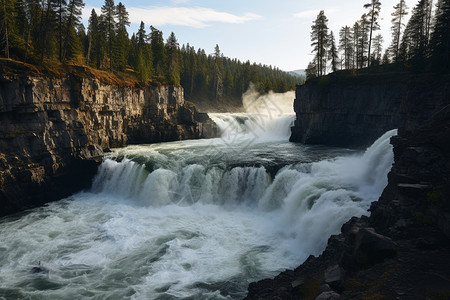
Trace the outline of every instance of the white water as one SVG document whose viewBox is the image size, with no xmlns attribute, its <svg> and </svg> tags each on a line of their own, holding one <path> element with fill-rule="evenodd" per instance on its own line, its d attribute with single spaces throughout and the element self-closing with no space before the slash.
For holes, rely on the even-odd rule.
<svg viewBox="0 0 450 300">
<path fill-rule="evenodd" d="M 317 255 L 323 250 L 330 235 L 338 233 L 342 224 L 353 216 L 366 215 L 371 202 L 378 198 L 387 182 L 387 173 L 392 165 L 393 155 L 389 139 L 396 131 L 388 132 L 363 153 L 359 154 L 348 150 L 304 146 L 286 142 L 293 115 L 264 116 L 260 114 L 218 114 L 211 116 L 222 128 L 223 139 L 191 141 L 135 146 L 115 150 L 101 166 L 91 190 L 21 215 L 0 219 L 0 298 L 43 298 L 144 299 L 214 299 L 243 298 L 249 282 L 273 275 L 282 270 L 295 267 L 311 254 Z M 45 272 L 37 273 L 30 272 L 39 262 Z"/>
</svg>

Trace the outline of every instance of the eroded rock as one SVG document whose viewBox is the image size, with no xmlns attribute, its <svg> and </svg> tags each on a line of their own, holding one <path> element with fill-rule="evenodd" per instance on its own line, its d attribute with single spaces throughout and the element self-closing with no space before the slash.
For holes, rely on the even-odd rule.
<svg viewBox="0 0 450 300">
<path fill-rule="evenodd" d="M 205 114 L 198 113 L 194 107 L 184 102 L 182 87 L 166 86 L 148 87 L 144 88 L 103 84 L 99 80 L 92 78 L 83 78 L 70 75 L 66 78 L 32 77 L 0 77 L 0 216 L 35 206 L 64 197 L 89 186 L 103 155 L 103 150 L 138 143 L 149 143 L 187 139 L 216 137 L 218 133 L 217 125 Z"/>
</svg>

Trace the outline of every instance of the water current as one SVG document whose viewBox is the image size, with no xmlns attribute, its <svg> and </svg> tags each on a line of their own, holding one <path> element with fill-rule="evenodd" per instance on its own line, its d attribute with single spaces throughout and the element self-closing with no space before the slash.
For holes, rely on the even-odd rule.
<svg viewBox="0 0 450 300">
<path fill-rule="evenodd" d="M 339 233 L 341 225 L 353 216 L 366 215 L 371 202 L 377 200 L 387 183 L 387 174 L 394 162 L 389 138 L 397 133 L 390 130 L 365 151 L 288 143 L 293 114 L 252 112 L 235 114 L 210 114 L 222 130 L 222 138 L 207 140 L 194 140 L 147 145 L 136 145 L 114 150 L 106 156 L 90 189 L 30 211 L 0 219 L 0 298 L 13 299 L 239 299 L 244 297 L 249 283 L 297 266 L 311 254 L 318 255 L 323 250 L 330 235 Z"/>
</svg>

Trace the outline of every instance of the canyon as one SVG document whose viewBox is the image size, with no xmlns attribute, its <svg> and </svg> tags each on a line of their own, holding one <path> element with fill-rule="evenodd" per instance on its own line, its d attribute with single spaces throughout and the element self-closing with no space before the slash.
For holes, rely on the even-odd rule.
<svg viewBox="0 0 450 300">
<path fill-rule="evenodd" d="M 363 149 L 388 130 L 398 128 L 398 135 L 391 139 L 395 161 L 388 176 L 388 183 L 379 200 L 372 203 L 369 216 L 355 217 L 343 225 L 340 234 L 331 236 L 324 252 L 318 256 L 310 256 L 301 266 L 281 273 L 273 279 L 266 279 L 249 284 L 247 299 L 394 299 L 412 299 L 419 298 L 444 299 L 450 295 L 450 286 L 448 277 L 450 242 L 450 76 L 440 74 L 355 74 L 338 72 L 324 77 L 311 80 L 297 87 L 294 105 L 296 116 L 290 140 L 294 142 Z M 106 82 L 94 76 L 86 76 L 73 72 L 62 76 L 35 74 L 2 74 L 0 80 L 0 216 L 12 214 L 69 196 L 90 186 L 104 155 L 112 149 L 130 145 L 215 137 L 219 135 L 217 125 L 204 113 L 198 112 L 193 105 L 184 100 L 182 87 L 155 84 L 143 87 L 135 84 Z"/>
</svg>

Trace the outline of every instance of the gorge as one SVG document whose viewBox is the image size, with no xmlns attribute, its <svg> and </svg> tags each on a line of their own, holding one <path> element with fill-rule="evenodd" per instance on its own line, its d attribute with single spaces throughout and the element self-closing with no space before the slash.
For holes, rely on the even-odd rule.
<svg viewBox="0 0 450 300">
<path fill-rule="evenodd" d="M 294 267 L 311 254 L 318 255 L 326 245 L 327 236 L 338 232 L 341 224 L 353 216 L 365 215 L 371 202 L 377 199 L 386 183 L 386 175 L 392 163 L 393 155 L 389 139 L 396 131 L 388 132 L 363 154 L 348 149 L 308 146 L 287 142 L 294 114 L 267 115 L 252 113 L 210 115 L 220 128 L 221 138 L 160 143 L 112 149 L 105 157 L 97 172 L 91 188 L 40 208 L 28 211 L 22 215 L 2 218 L 0 229 L 3 244 L 0 255 L 0 295 L 9 298 L 25 298 L 31 295 L 54 298 L 65 297 L 111 297 L 149 299 L 170 298 L 219 299 L 240 299 L 244 297 L 249 282 L 277 274 L 281 270 Z M 371 170 L 374 164 L 380 165 L 376 171 Z"/>
<path fill-rule="evenodd" d="M 64 79 L 39 77 L 3 78 L 1 82 L 1 202 L 3 215 L 58 199 L 66 199 L 1 219 L 0 236 L 3 242 L 0 252 L 0 295 L 7 298 L 24 298 L 32 294 L 44 297 L 91 297 L 227 299 L 294 299 L 318 299 L 378 297 L 437 297 L 448 295 L 446 273 L 448 269 L 449 232 L 449 81 L 447 76 L 390 76 L 387 84 L 381 76 L 372 81 L 363 76 L 336 78 L 332 76 L 297 87 L 294 106 L 297 115 L 290 139 L 306 143 L 288 143 L 294 115 L 278 110 L 262 113 L 201 114 L 183 100 L 182 88 L 161 86 L 143 88 L 106 84 L 92 78 L 69 77 Z M 291 269 L 276 276 L 247 286 L 251 282 L 274 276 L 285 269 Z M 366 148 L 366 152 L 337 147 Z M 213 138 L 179 142 L 178 139 Z"/>
</svg>

